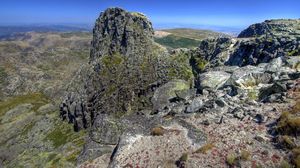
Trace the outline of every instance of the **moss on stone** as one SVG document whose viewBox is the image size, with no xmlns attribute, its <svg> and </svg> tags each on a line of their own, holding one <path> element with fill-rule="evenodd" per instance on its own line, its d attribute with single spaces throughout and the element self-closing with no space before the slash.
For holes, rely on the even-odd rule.
<svg viewBox="0 0 300 168">
<path fill-rule="evenodd" d="M 168 68 L 168 75 L 170 79 L 182 79 L 189 82 L 193 81 L 194 77 L 192 70 L 192 68 L 190 65 L 190 56 L 184 53 L 180 53 L 178 54 L 172 55 L 170 59 L 171 65 L 172 66 Z"/>
<path fill-rule="evenodd" d="M 124 60 L 122 56 L 118 53 L 116 53 L 110 56 L 106 56 L 108 55 L 102 57 L 101 60 L 107 68 L 114 67 L 121 64 Z"/>
</svg>

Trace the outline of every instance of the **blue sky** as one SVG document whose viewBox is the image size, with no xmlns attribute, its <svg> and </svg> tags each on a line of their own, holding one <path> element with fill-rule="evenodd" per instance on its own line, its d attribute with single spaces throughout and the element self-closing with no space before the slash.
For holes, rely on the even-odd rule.
<svg viewBox="0 0 300 168">
<path fill-rule="evenodd" d="M 211 25 L 233 27 L 244 27 L 250 24 L 273 18 L 300 18 L 300 0 L 230 0 L 157 0 L 1 0 L 0 13 L 0 24 L 21 24 L 44 23 L 56 24 L 65 23 L 77 23 L 92 24 L 102 11 L 109 7 L 121 7 L 131 11 L 138 11 L 147 15 L 155 25 L 173 24 L 186 25 Z"/>
</svg>

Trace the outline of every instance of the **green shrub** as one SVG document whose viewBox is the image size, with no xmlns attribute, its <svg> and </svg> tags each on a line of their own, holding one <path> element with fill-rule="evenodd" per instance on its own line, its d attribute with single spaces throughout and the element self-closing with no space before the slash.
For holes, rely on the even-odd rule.
<svg viewBox="0 0 300 168">
<path fill-rule="evenodd" d="M 299 118 L 296 114 L 300 112 L 300 101 L 298 100 L 296 104 L 290 109 L 289 110 L 282 113 L 278 121 L 277 126 L 277 130 L 280 134 L 287 135 L 296 135 L 300 130 L 300 116 Z"/>
<path fill-rule="evenodd" d="M 246 161 L 250 159 L 251 155 L 252 154 L 248 151 L 244 150 L 242 150 L 240 155 L 241 159 Z"/>
<path fill-rule="evenodd" d="M 231 153 L 227 155 L 226 159 L 226 163 L 231 166 L 234 166 L 236 163 L 238 159 L 239 158 L 235 155 L 237 154 Z"/>
<path fill-rule="evenodd" d="M 192 60 L 194 61 L 195 65 L 195 66 L 197 69 L 197 71 L 203 71 L 205 69 L 209 62 L 203 58 L 199 57 L 193 57 Z"/>
</svg>

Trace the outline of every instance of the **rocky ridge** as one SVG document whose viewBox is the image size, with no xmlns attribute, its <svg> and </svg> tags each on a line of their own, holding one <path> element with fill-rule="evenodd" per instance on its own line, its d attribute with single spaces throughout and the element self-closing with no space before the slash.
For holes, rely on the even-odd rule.
<svg viewBox="0 0 300 168">
<path fill-rule="evenodd" d="M 279 135 L 273 127 L 280 115 L 279 109 L 295 102 L 290 92 L 299 86 L 299 67 L 300 59 L 298 51 L 300 43 L 298 28 L 293 26 L 292 34 L 281 33 L 266 33 L 269 24 L 287 29 L 289 24 L 282 25 L 284 21 L 267 21 L 263 23 L 251 26 L 240 34 L 239 38 L 220 38 L 203 40 L 197 49 L 179 49 L 168 52 L 165 48 L 153 42 L 153 30 L 150 22 L 144 15 L 137 13 L 131 13 L 119 8 L 110 8 L 103 12 L 97 20 L 95 26 L 89 63 L 84 71 L 83 86 L 64 99 L 61 105 L 61 117 L 74 124 L 75 131 L 85 128 L 89 129 L 90 133 L 84 148 L 77 161 L 81 167 L 200 167 L 217 166 L 215 167 L 233 166 L 248 167 L 253 166 L 278 167 L 286 158 L 286 151 L 278 150 L 271 141 Z M 299 26 L 299 21 L 292 21 L 294 26 Z"/>
</svg>

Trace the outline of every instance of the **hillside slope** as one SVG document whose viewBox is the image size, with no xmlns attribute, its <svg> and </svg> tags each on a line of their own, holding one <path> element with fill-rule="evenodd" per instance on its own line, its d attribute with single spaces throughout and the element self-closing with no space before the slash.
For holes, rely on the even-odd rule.
<svg viewBox="0 0 300 168">
<path fill-rule="evenodd" d="M 158 43 L 169 48 L 175 49 L 176 48 L 194 48 L 199 46 L 200 41 L 209 38 L 226 37 L 230 37 L 230 36 L 223 33 L 216 32 L 208 30 L 191 29 L 187 28 L 178 28 L 174 29 L 165 29 L 156 31 L 155 40 Z"/>
<path fill-rule="evenodd" d="M 91 36 L 89 33 L 32 33 L 19 34 L 6 40 L 0 41 L 0 136 L 0 167 L 73 167 L 76 163 L 76 159 L 82 149 L 85 136 L 85 131 L 76 134 L 73 130 L 73 126 L 63 122 L 59 118 L 59 110 L 57 104 L 68 89 L 67 83 L 79 77 L 77 72 L 87 62 L 89 52 Z"/>
</svg>

